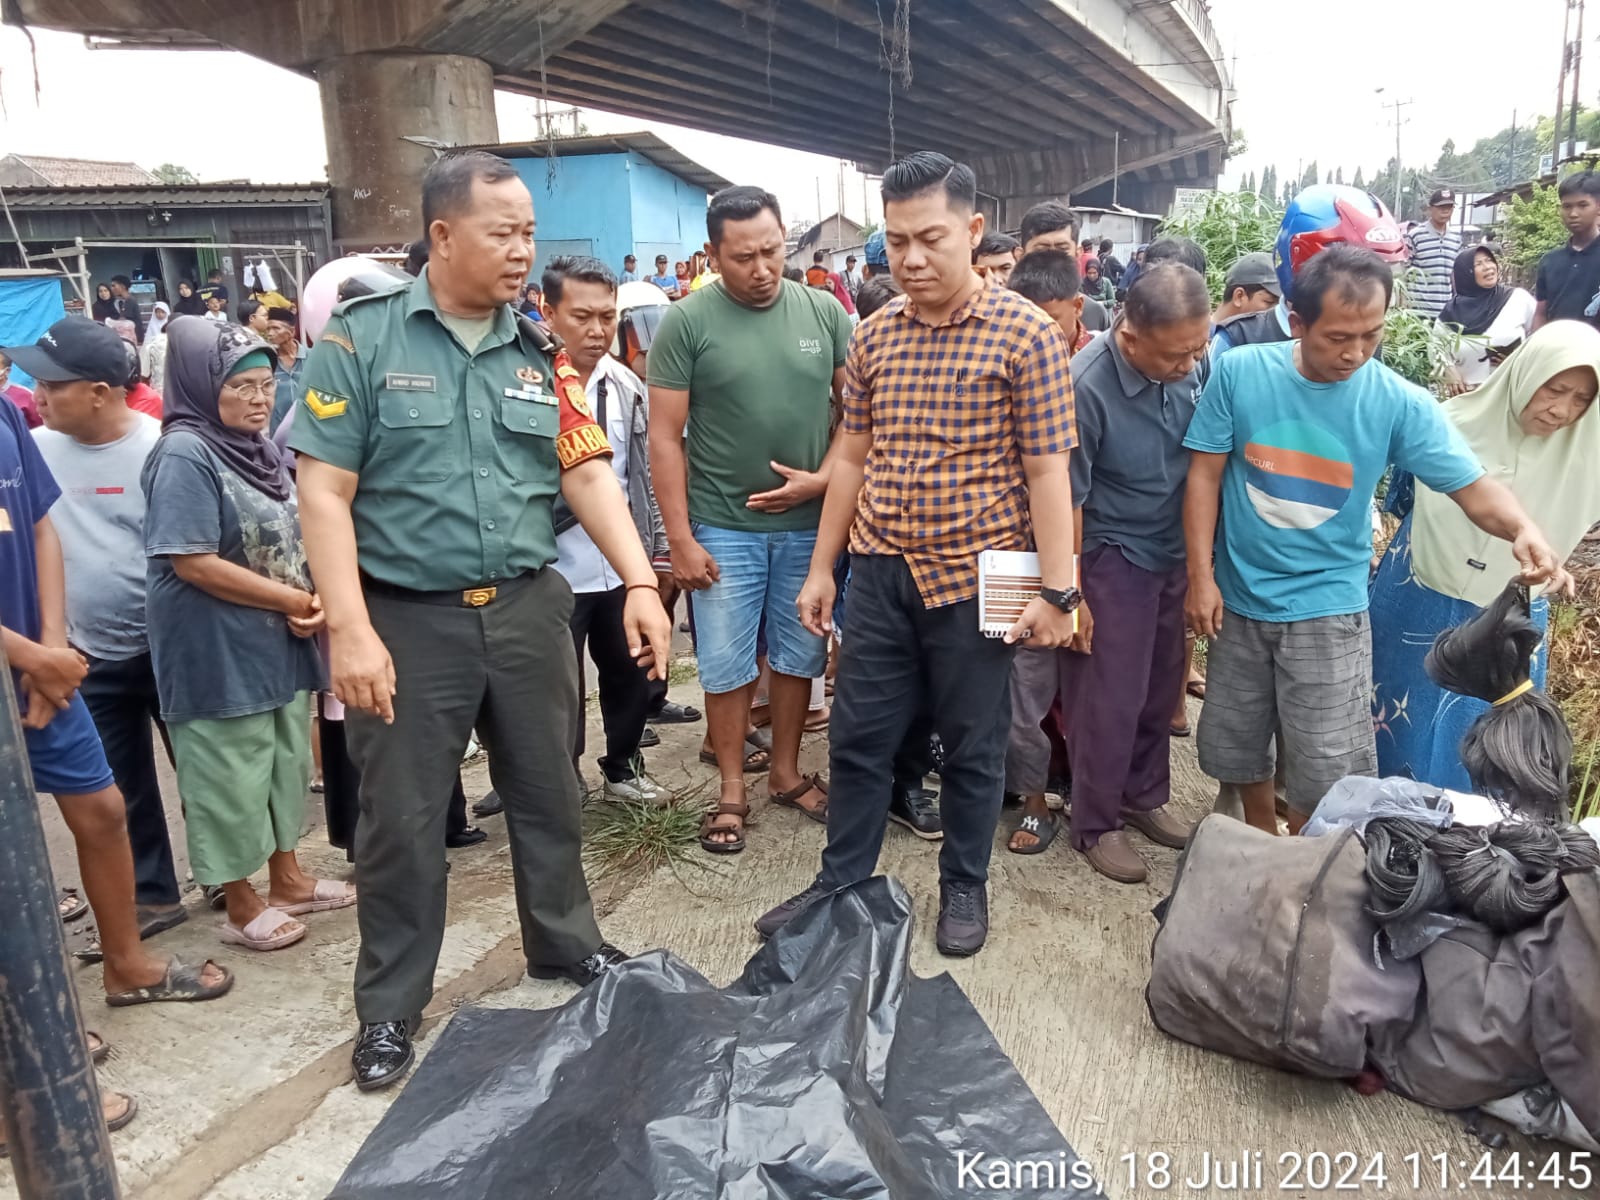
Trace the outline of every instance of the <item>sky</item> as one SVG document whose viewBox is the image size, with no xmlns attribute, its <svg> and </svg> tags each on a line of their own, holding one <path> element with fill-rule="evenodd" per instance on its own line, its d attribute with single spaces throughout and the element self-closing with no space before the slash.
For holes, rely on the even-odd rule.
<svg viewBox="0 0 1600 1200">
<path fill-rule="evenodd" d="M 1394 154 L 1393 110 L 1381 107 L 1388 100 L 1414 101 L 1401 111 L 1402 158 L 1409 163 L 1433 162 L 1448 137 L 1461 149 L 1519 119 L 1553 110 L 1564 0 L 1211 0 L 1212 20 L 1232 61 L 1237 98 L 1232 115 L 1250 145 L 1247 153 L 1229 163 L 1226 185 L 1275 163 L 1282 178 L 1314 158 L 1322 171 L 1341 165 L 1348 180 L 1358 165 L 1371 175 Z M 90 51 L 76 35 L 36 32 L 42 101 L 36 104 L 27 42 L 21 31 L 5 25 L 0 28 L 0 151 L 183 164 L 203 179 L 249 178 L 258 182 L 306 182 L 326 178 L 320 107 L 315 82 L 244 55 L 220 52 Z M 835 212 L 842 173 L 847 216 L 863 217 L 862 175 L 832 159 L 588 109 L 582 118 L 592 133 L 651 128 L 690 157 L 732 181 L 760 183 L 776 191 L 789 218 L 820 216 Z M 496 98 L 501 138 L 511 142 L 537 137 L 534 100 L 502 93 Z M 1587 72 L 1586 96 L 1600 90 L 1600 55 L 1594 55 Z M 868 187 L 869 220 L 879 216 L 876 189 Z M 1596 11 L 1586 41 L 1594 47 L 1600 20 Z M 206 102 L 185 104 L 207 80 Z M 129 97 L 143 97 L 143 109 L 121 111 Z M 918 72 L 917 81 L 938 79 L 935 72 Z"/>
</svg>

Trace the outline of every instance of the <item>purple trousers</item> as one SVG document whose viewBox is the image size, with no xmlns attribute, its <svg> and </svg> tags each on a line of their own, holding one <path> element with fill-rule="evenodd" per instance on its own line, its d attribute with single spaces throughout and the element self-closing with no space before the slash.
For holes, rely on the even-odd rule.
<svg viewBox="0 0 1600 1200">
<path fill-rule="evenodd" d="M 1104 834 L 1123 828 L 1123 811 L 1153 811 L 1170 799 L 1170 726 L 1184 674 L 1186 571 L 1183 566 L 1157 574 L 1131 564 L 1117 547 L 1107 545 L 1086 553 L 1081 560 L 1081 587 L 1094 619 L 1091 655 L 1061 652 L 1061 683 L 1072 784 L 1070 837 L 1075 849 L 1088 850 Z"/>
</svg>

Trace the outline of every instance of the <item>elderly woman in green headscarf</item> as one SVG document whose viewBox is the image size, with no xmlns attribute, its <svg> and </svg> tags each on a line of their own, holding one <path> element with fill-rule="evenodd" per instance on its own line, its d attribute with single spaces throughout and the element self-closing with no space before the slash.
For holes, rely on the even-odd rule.
<svg viewBox="0 0 1600 1200">
<path fill-rule="evenodd" d="M 1474 527 L 1448 499 L 1418 485 L 1413 506 L 1383 559 L 1370 590 L 1375 695 L 1373 699 L 1381 776 L 1406 776 L 1441 787 L 1471 791 L 1458 749 L 1468 727 L 1486 707 L 1483 702 L 1445 692 L 1428 679 L 1422 664 L 1438 633 L 1461 623 L 1491 601 L 1520 570 L 1508 547 Z M 1509 487 L 1564 560 L 1600 518 L 1600 415 L 1590 413 L 1600 388 L 1600 332 L 1585 322 L 1563 320 L 1547 324 L 1507 357 L 1482 386 L 1443 405 L 1492 478 Z M 1546 658 L 1542 647 L 1534 662 L 1534 682 L 1542 687 Z M 1542 597 L 1534 604 L 1534 620 L 1547 625 L 1549 608 Z"/>
</svg>

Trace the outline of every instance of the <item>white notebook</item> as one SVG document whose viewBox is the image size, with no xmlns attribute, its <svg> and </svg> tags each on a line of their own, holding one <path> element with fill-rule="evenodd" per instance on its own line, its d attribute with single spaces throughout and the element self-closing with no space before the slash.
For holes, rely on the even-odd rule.
<svg viewBox="0 0 1600 1200">
<path fill-rule="evenodd" d="M 986 637 L 1001 638 L 1018 620 L 1029 603 L 1040 594 L 1042 583 L 1039 555 L 1035 552 L 1005 551 L 984 551 L 979 558 L 980 591 L 979 598 L 980 630 Z M 1075 556 L 1073 564 L 1073 587 L 1077 577 L 1077 560 Z M 1076 632 L 1076 614 L 1072 615 Z"/>
</svg>

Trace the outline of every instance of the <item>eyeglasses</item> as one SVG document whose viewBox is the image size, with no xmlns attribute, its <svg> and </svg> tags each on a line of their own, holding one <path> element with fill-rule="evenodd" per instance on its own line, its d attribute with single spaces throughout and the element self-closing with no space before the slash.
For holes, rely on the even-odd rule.
<svg viewBox="0 0 1600 1200">
<path fill-rule="evenodd" d="M 250 384 L 242 386 L 229 383 L 224 383 L 223 387 L 234 392 L 247 403 L 253 403 L 259 399 L 271 399 L 277 388 L 277 380 L 273 379 L 260 384 Z"/>
</svg>

